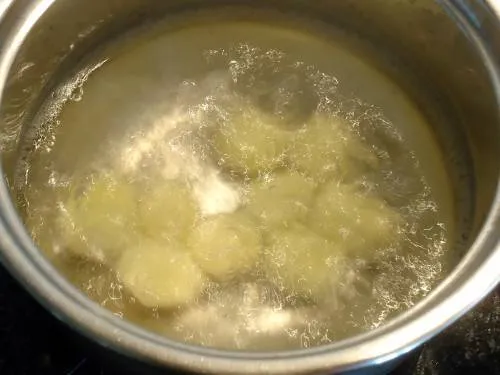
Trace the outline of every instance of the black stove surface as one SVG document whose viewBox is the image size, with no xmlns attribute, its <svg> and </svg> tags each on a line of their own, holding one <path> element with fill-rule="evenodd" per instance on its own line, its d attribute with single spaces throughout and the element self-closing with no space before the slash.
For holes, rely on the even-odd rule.
<svg viewBox="0 0 500 375">
<path fill-rule="evenodd" d="M 49 314 L 22 289 L 4 269 L 0 267 L 0 374 L 5 375 L 97 375 L 126 374 L 122 361 L 115 358 L 111 361 L 112 353 L 106 353 L 82 339 L 72 331 Z M 449 375 L 453 374 L 500 375 L 500 288 L 496 289 L 483 303 L 453 326 L 410 356 L 406 361 L 391 374 L 397 375 Z M 144 369 L 133 372 L 144 374 Z"/>
</svg>

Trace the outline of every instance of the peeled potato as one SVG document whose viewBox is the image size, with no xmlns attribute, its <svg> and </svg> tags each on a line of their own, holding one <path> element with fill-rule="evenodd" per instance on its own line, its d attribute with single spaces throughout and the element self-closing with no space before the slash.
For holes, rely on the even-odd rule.
<svg viewBox="0 0 500 375">
<path fill-rule="evenodd" d="M 261 233 L 256 224 L 252 219 L 242 213 L 235 213 L 231 214 L 225 214 L 209 217 L 198 225 L 193 232 L 188 242 L 193 258 L 202 269 L 215 278 L 221 280 L 228 279 L 236 275 L 244 273 L 251 269 L 258 259 L 262 245 Z"/>
<path fill-rule="evenodd" d="M 247 207 L 250 212 L 261 220 L 265 225 L 277 225 L 284 224 L 305 218 L 312 203 L 315 186 L 313 181 L 296 172 L 289 172 L 285 173 L 279 173 L 271 176 L 265 180 L 252 183 L 248 194 L 249 202 Z"/>
<path fill-rule="evenodd" d="M 328 183 L 318 195 L 311 212 L 309 223 L 314 230 L 330 239 L 343 248 L 346 254 L 365 258 L 373 256 L 375 250 L 389 245 L 398 239 L 398 224 L 400 220 L 399 215 L 387 206 L 384 201 L 361 193 L 350 186 L 336 183 Z"/>
<path fill-rule="evenodd" d="M 189 235 L 197 216 L 197 207 L 195 202 L 187 185 L 177 180 L 162 180 L 150 191 L 146 191 L 146 193 L 139 203 L 139 218 L 140 224 L 144 232 L 149 236 L 153 238 L 160 238 L 170 240 L 185 240 Z"/>
<path fill-rule="evenodd" d="M 266 258 L 264 266 L 268 275 L 273 282 L 293 293 L 297 293 L 310 298 L 319 299 L 326 294 L 330 293 L 340 281 L 343 276 L 344 260 L 341 252 L 329 241 L 301 225 L 296 225 L 292 227 L 275 231 L 270 235 L 269 246 L 266 252 Z"/>
<path fill-rule="evenodd" d="M 293 146 L 290 150 L 288 156 L 291 163 L 298 169 L 310 174 L 320 180 L 325 180 L 331 176 L 337 176 L 341 179 L 356 177 L 363 175 L 365 167 L 376 168 L 378 161 L 375 155 L 348 131 L 346 122 L 338 117 L 316 116 L 302 129 L 298 131 Z"/>
<path fill-rule="evenodd" d="M 147 242 L 127 250 L 117 264 L 116 271 L 119 278 L 142 305 L 149 307 L 171 308 L 191 302 L 200 295 L 205 285 L 205 278 L 203 273 L 184 249 L 180 249 L 172 244 L 162 244 Z"/>
<path fill-rule="evenodd" d="M 62 214 L 57 220 L 58 228 L 62 237 L 61 242 L 68 250 L 77 255 L 106 263 L 113 262 L 123 251 L 134 235 L 134 223 L 137 210 L 137 196 L 134 188 L 125 181 L 117 180 L 110 176 L 101 176 L 94 180 L 92 184 L 80 195 L 71 195 L 66 204 L 60 207 Z"/>
<path fill-rule="evenodd" d="M 250 109 L 233 115 L 219 127 L 214 136 L 213 143 L 218 163 L 236 172 L 248 175 L 256 175 L 262 172 L 271 171 L 280 166 L 283 165 L 286 151 L 289 145 L 291 133 L 278 127 L 274 124 L 271 116 L 267 116 L 254 109 Z"/>
</svg>

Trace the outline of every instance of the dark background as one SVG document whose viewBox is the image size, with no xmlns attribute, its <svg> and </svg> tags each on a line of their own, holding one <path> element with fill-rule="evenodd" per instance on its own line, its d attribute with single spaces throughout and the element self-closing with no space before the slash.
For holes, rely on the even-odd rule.
<svg viewBox="0 0 500 375">
<path fill-rule="evenodd" d="M 95 375 L 126 374 L 131 367 L 120 359 L 87 342 L 53 317 L 28 295 L 0 265 L 0 375 L 46 375 Z M 500 375 L 500 286 L 479 306 L 452 327 L 412 354 L 393 374 L 398 375 L 448 375 L 453 374 Z M 144 369 L 134 373 L 149 374 Z"/>
</svg>

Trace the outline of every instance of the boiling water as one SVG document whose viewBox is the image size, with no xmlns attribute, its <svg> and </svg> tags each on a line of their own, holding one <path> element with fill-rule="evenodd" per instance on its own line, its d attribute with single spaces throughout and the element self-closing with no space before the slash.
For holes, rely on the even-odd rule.
<svg viewBox="0 0 500 375">
<path fill-rule="evenodd" d="M 36 242 L 69 279 L 96 301 L 116 314 L 166 336 L 191 343 L 231 349 L 266 350 L 301 348 L 325 344 L 377 327 L 422 299 L 446 273 L 447 250 L 452 234 L 452 210 L 447 175 L 426 121 L 403 92 L 350 46 L 349 38 L 332 32 L 326 36 L 318 25 L 294 23 L 293 28 L 246 22 L 191 22 L 189 27 L 158 26 L 154 31 L 132 35 L 104 48 L 54 91 L 36 118 L 36 132 L 26 138 L 32 149 L 19 163 L 18 190 L 26 221 Z M 152 236 L 143 234 L 173 212 L 162 208 L 147 219 L 137 219 L 134 212 L 138 207 L 164 201 L 154 195 L 155 188 L 172 186 L 173 181 L 185 181 L 197 211 L 197 222 L 224 215 L 247 214 L 252 183 L 273 183 L 277 175 L 298 176 L 312 186 L 310 201 L 317 201 L 327 186 L 343 186 L 357 192 L 352 200 L 373 199 L 380 210 L 371 211 L 372 217 L 356 217 L 352 228 L 366 232 L 368 227 L 394 218 L 391 234 L 379 246 L 367 241 L 354 254 L 346 253 L 332 268 L 314 270 L 313 275 L 326 270 L 333 275 L 326 289 L 312 291 L 298 250 L 287 267 L 309 286 L 269 275 L 269 262 L 288 262 L 269 256 L 270 242 L 288 228 L 301 241 L 310 234 L 321 236 L 330 223 L 319 223 L 314 209 L 308 208 L 290 223 L 279 215 L 297 202 L 289 201 L 278 210 L 278 219 L 283 221 L 285 230 L 260 220 L 251 221 L 264 237 L 261 252 L 243 272 L 229 272 L 223 277 L 219 274 L 224 256 L 209 260 L 198 295 L 185 303 L 161 305 L 125 282 L 104 250 L 84 241 L 91 250 L 71 249 L 82 245 L 65 239 L 61 227 L 86 238 L 71 219 L 71 199 L 86 199 L 105 176 L 110 199 L 115 199 L 118 184 L 134 187 L 136 201 L 119 201 L 113 208 L 132 217 L 131 231 L 108 229 L 102 217 L 113 220 L 94 206 L 86 211 L 92 228 L 102 231 L 100 240 L 119 243 L 117 252 L 127 251 L 138 242 L 143 252 Z M 267 159 L 250 160 L 252 149 L 234 159 L 235 149 L 227 148 L 227 138 L 214 157 L 211 136 L 219 129 L 244 131 L 269 120 L 281 134 L 300 134 L 311 123 L 319 123 L 319 142 L 337 130 L 340 141 L 327 147 L 357 145 L 352 162 L 339 173 L 309 173 L 314 164 L 301 170 L 301 160 L 311 161 L 317 145 L 292 141 L 284 153 L 274 153 L 279 145 L 262 130 L 251 131 L 236 143 L 236 153 L 260 136 L 264 139 L 255 143 L 260 154 L 271 153 Z M 341 236 L 327 243 L 338 249 L 350 248 L 353 237 Z M 184 246 L 182 240 L 162 236 L 163 247 Z M 165 264 L 165 284 L 174 271 Z M 172 225 L 178 225 L 185 213 L 180 210 Z M 290 181 L 284 194 L 296 194 Z M 180 278 L 181 288 L 193 281 Z M 143 258 L 132 255 L 133 262 L 140 264 Z M 250 247 L 250 237 L 242 237 L 246 246 Z M 321 170 L 329 170 L 327 159 Z M 308 256 L 316 256 L 313 245 Z"/>
</svg>

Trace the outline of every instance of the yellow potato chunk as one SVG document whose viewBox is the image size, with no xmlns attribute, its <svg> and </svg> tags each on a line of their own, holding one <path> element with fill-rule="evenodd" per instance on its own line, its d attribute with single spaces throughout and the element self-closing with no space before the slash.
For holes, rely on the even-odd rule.
<svg viewBox="0 0 500 375">
<path fill-rule="evenodd" d="M 193 232 L 188 242 L 193 258 L 204 271 L 218 280 L 225 280 L 249 271 L 254 265 L 258 259 L 262 245 L 262 241 L 261 234 L 256 222 L 241 212 L 230 214 L 223 214 L 209 217 L 198 225 Z"/>
<path fill-rule="evenodd" d="M 189 235 L 197 216 L 197 205 L 187 185 L 177 180 L 161 180 L 150 191 L 146 190 L 145 194 L 139 202 L 139 221 L 144 233 L 151 237 L 156 239 L 177 240 L 185 240 Z"/>
<path fill-rule="evenodd" d="M 296 172 L 289 172 L 272 175 L 261 181 L 256 181 L 251 184 L 248 194 L 249 203 L 247 207 L 250 213 L 257 217 L 266 225 L 286 225 L 293 221 L 300 220 L 305 218 L 312 203 L 315 186 L 313 181 Z"/>
<path fill-rule="evenodd" d="M 218 164 L 226 167 L 235 172 L 247 175 L 257 175 L 261 173 L 271 171 L 284 164 L 286 153 L 291 137 L 291 133 L 276 126 L 271 116 L 267 116 L 254 109 L 247 109 L 229 117 L 218 129 L 214 135 L 213 144 Z"/>
<path fill-rule="evenodd" d="M 147 307 L 173 308 L 190 302 L 197 298 L 203 290 L 206 281 L 203 273 L 187 252 L 172 244 L 162 244 L 151 242 L 146 242 L 126 250 L 115 268 L 119 279 L 137 299 L 140 303 Z"/>
<path fill-rule="evenodd" d="M 119 180 L 109 176 L 97 177 L 81 194 L 72 194 L 64 206 L 60 206 L 61 214 L 57 221 L 57 226 L 62 238 L 61 242 L 68 250 L 76 255 L 81 256 L 104 263 L 111 263 L 117 259 L 135 235 L 135 220 L 137 209 L 137 197 L 135 189 L 125 181 Z"/>
<path fill-rule="evenodd" d="M 332 293 L 343 276 L 345 262 L 341 251 L 330 242 L 302 225 L 297 224 L 292 227 L 275 231 L 270 235 L 269 246 L 266 250 L 265 268 L 269 278 L 280 287 L 282 287 L 292 293 L 296 293 L 314 299 L 321 299 L 323 295 Z"/>
<path fill-rule="evenodd" d="M 385 204 L 383 200 L 361 193 L 351 186 L 332 182 L 325 185 L 317 197 L 311 212 L 309 223 L 312 229 L 335 242 L 339 246 L 343 248 L 346 254 L 368 258 L 372 257 L 377 249 L 389 246 L 398 239 L 398 225 L 400 221 L 399 215 Z"/>
<path fill-rule="evenodd" d="M 316 178 L 323 181 L 333 176 L 343 179 L 362 176 L 367 167 L 372 169 L 377 167 L 378 161 L 376 155 L 367 148 L 356 136 L 349 132 L 346 121 L 336 117 L 315 116 L 305 127 L 297 132 L 293 146 L 288 153 L 288 157 L 292 165 L 296 168 L 307 173 Z"/>
</svg>

